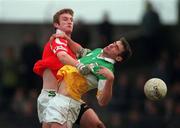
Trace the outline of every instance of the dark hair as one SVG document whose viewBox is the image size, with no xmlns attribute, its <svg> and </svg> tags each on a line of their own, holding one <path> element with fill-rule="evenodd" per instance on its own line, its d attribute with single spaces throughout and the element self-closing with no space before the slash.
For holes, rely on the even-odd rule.
<svg viewBox="0 0 180 128">
<path fill-rule="evenodd" d="M 74 11 L 73 10 L 69 8 L 64 8 L 66 9 L 62 9 L 55 13 L 55 15 L 53 17 L 53 23 L 59 23 L 59 16 L 62 14 L 67 13 L 71 15 L 72 17 L 74 15 Z"/>
<path fill-rule="evenodd" d="M 124 46 L 124 50 L 121 54 L 120 52 L 120 56 L 124 59 L 120 62 L 123 62 L 129 59 L 132 55 L 132 51 L 130 46 L 128 42 L 125 37 L 121 37 L 120 40 L 121 41 L 123 46 Z"/>
</svg>

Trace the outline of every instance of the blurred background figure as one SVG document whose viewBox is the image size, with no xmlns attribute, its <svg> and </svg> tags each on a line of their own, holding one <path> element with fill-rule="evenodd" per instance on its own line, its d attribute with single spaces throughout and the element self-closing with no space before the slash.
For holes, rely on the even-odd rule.
<svg viewBox="0 0 180 128">
<path fill-rule="evenodd" d="M 133 110 L 132 108 L 128 115 L 127 122 L 130 122 L 128 123 L 127 124 L 127 128 L 143 128 L 141 122 L 141 118 L 142 118 L 140 113 L 137 109 L 133 108 Z"/>
<path fill-rule="evenodd" d="M 117 82 L 114 87 L 114 93 L 111 103 L 110 107 L 112 112 L 115 111 L 115 112 L 119 112 L 123 115 L 126 115 L 128 110 L 129 110 L 130 104 L 130 87 L 131 89 L 130 84 L 127 74 L 128 73 L 120 73 L 119 77 L 118 78 Z"/>
<path fill-rule="evenodd" d="M 163 125 L 163 121 L 160 115 L 159 116 L 158 106 L 156 106 L 156 104 L 150 101 L 146 100 L 145 103 L 145 111 L 142 122 L 141 121 L 142 127 L 143 128 L 153 128 L 151 127 L 156 128 L 161 128 Z"/>
<path fill-rule="evenodd" d="M 97 46 L 99 47 L 103 47 L 112 42 L 113 34 L 112 36 L 113 32 L 113 24 L 111 23 L 109 14 L 106 10 L 103 15 L 103 19 L 102 21 L 97 27 L 99 34 L 100 41 L 101 43 Z"/>
<path fill-rule="evenodd" d="M 21 76 L 23 79 L 24 80 L 22 84 L 24 85 L 22 86 L 26 86 L 26 90 L 29 91 L 33 90 L 31 89 L 36 89 L 40 90 L 41 86 L 40 79 L 38 79 L 38 76 L 34 75 L 33 69 L 32 71 L 34 65 L 37 60 L 41 58 L 41 48 L 38 43 L 35 33 L 28 33 L 24 35 L 23 40 L 23 44 L 21 50 L 20 48 L 21 56 L 21 61 L 22 65 L 21 66 L 22 72 Z"/>
<path fill-rule="evenodd" d="M 110 114 L 110 122 L 112 123 L 107 124 L 107 128 L 108 127 L 112 128 L 110 127 L 117 128 L 123 127 L 123 123 L 124 125 L 123 121 L 124 121 L 122 117 L 120 116 L 123 116 L 119 114 L 121 113 L 113 112 L 111 113 Z"/>
<path fill-rule="evenodd" d="M 179 77 L 180 79 L 180 51 L 177 53 L 176 54 L 172 62 L 173 62 L 172 67 L 172 71 L 171 69 L 172 73 L 172 81 L 173 83 L 177 81 L 180 81 Z"/>
<path fill-rule="evenodd" d="M 9 111 L 11 111 L 11 103 L 15 92 L 17 87 L 18 87 L 19 75 L 19 66 L 18 68 L 19 64 L 17 58 L 16 59 L 14 48 L 10 46 L 9 46 L 4 49 L 4 57 L 2 59 L 2 71 L 1 69 L 2 75 L 2 88 L 1 93 L 2 91 L 2 95 L 3 99 L 2 97 L 3 103 L 2 101 L 3 107 L 4 108 L 5 108 Z"/>
<path fill-rule="evenodd" d="M 171 72 L 170 65 L 172 65 L 171 59 L 169 57 L 169 53 L 166 51 L 162 51 L 160 54 L 160 55 L 157 60 L 155 65 L 152 66 L 152 72 L 151 76 L 153 77 L 157 77 L 165 81 L 166 84 L 169 84 L 170 82 L 171 76 Z"/>
<path fill-rule="evenodd" d="M 178 12 L 178 25 L 180 25 L 180 0 L 178 0 L 177 8 Z"/>
<path fill-rule="evenodd" d="M 146 0 L 145 5 L 145 11 L 142 17 L 142 27 L 144 31 L 143 30 L 143 35 L 147 37 L 147 38 L 151 38 L 151 36 L 154 40 L 156 38 L 153 38 L 154 35 L 155 37 L 157 33 L 159 36 L 160 32 L 159 34 L 161 28 L 161 24 L 162 26 L 160 19 L 160 17 L 158 13 L 154 8 L 152 4 L 152 3 L 147 0 Z"/>
<path fill-rule="evenodd" d="M 142 36 L 140 40 L 140 44 L 138 45 L 139 49 L 138 51 L 145 61 L 146 62 L 150 62 L 150 60 L 155 60 L 157 56 L 160 52 L 161 49 L 163 49 L 166 43 L 166 40 L 163 40 L 164 37 L 163 26 L 160 19 L 159 13 L 154 9 L 153 5 L 150 1 L 146 0 L 145 3 L 145 11 L 142 17 L 141 27 L 142 31 Z M 142 54 L 145 53 L 147 54 Z"/>
<path fill-rule="evenodd" d="M 82 19 L 78 19 L 75 24 L 74 27 L 74 29 L 72 35 L 72 39 L 77 42 L 80 42 L 83 47 L 87 47 L 90 48 L 91 37 L 89 27 L 87 24 L 86 25 Z"/>
</svg>

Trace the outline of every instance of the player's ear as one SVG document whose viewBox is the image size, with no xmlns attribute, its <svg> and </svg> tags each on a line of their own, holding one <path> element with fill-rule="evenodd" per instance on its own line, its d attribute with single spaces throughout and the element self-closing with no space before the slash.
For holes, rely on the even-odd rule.
<svg viewBox="0 0 180 128">
<path fill-rule="evenodd" d="M 118 62 L 122 61 L 123 58 L 121 56 L 117 56 L 115 60 Z"/>
<path fill-rule="evenodd" d="M 60 27 L 59 26 L 59 24 L 57 23 L 53 23 L 53 26 L 56 28 Z"/>
</svg>

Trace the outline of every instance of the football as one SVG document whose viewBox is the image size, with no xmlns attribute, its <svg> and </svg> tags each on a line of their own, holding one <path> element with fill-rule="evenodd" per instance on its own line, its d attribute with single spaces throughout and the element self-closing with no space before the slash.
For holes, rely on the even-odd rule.
<svg viewBox="0 0 180 128">
<path fill-rule="evenodd" d="M 153 101 L 157 101 L 162 99 L 166 96 L 167 92 L 167 88 L 166 84 L 162 79 L 156 78 L 152 78 L 148 80 L 145 84 L 144 88 L 144 92 L 147 98 Z"/>
</svg>

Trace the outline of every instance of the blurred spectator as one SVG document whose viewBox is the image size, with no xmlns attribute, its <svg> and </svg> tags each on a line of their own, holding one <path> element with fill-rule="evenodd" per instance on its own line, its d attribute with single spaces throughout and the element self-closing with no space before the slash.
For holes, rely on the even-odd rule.
<svg viewBox="0 0 180 128">
<path fill-rule="evenodd" d="M 175 106 L 174 113 L 175 115 L 172 117 L 170 119 L 165 125 L 164 128 L 179 128 L 180 124 L 180 102 L 177 102 Z"/>
<path fill-rule="evenodd" d="M 103 47 L 107 45 L 108 45 L 109 42 L 112 42 L 113 26 L 109 19 L 109 13 L 108 12 L 104 12 L 102 24 L 101 22 L 98 26 L 98 30 L 100 37 L 100 42 L 104 44 L 101 44 L 97 46 L 99 47 Z"/>
<path fill-rule="evenodd" d="M 174 110 L 175 104 L 173 99 L 171 98 L 167 98 L 164 103 L 165 112 L 164 117 L 165 115 L 165 120 L 164 120 L 167 124 L 169 122 L 174 115 Z"/>
<path fill-rule="evenodd" d="M 72 35 L 72 39 L 76 41 L 77 42 L 78 42 L 84 47 L 88 47 L 89 49 L 89 43 L 91 42 L 90 33 L 88 26 L 84 23 L 82 19 L 81 19 L 77 20 L 77 21 L 74 27 L 74 29 Z"/>
<path fill-rule="evenodd" d="M 158 14 L 156 10 L 154 9 L 152 4 L 148 1 L 146 1 L 145 4 L 145 13 L 143 14 L 141 26 L 142 30 L 142 36 L 138 44 L 138 48 L 137 52 L 140 52 L 140 56 L 142 56 L 145 62 L 152 62 L 150 61 L 156 59 L 157 55 L 159 55 L 160 50 L 164 48 L 166 45 L 166 40 L 164 36 L 163 27 L 160 21 L 159 15 Z"/>
<path fill-rule="evenodd" d="M 29 90 L 31 91 L 27 94 L 24 93 L 27 93 L 23 91 L 25 90 L 21 87 L 17 89 L 14 96 L 12 103 L 12 106 L 13 110 L 16 114 L 20 114 L 21 116 L 28 117 L 34 117 L 36 114 L 36 105 L 37 91 L 33 90 Z"/>
<path fill-rule="evenodd" d="M 114 86 L 113 89 L 114 87 L 113 99 L 112 97 L 111 106 L 109 107 L 113 107 L 111 109 L 114 111 L 116 111 L 126 114 L 129 108 L 130 96 L 130 88 L 129 81 L 128 77 L 126 73 L 120 73 L 119 77 L 118 78 L 117 82 Z"/>
<path fill-rule="evenodd" d="M 180 52 L 176 53 L 176 55 L 173 61 L 172 72 L 172 83 L 175 83 L 176 81 L 180 81 Z"/>
<path fill-rule="evenodd" d="M 175 108 L 175 116 L 179 116 L 180 118 L 180 102 L 177 102 Z"/>
<path fill-rule="evenodd" d="M 28 97 L 26 98 L 26 102 L 24 106 L 24 114 L 23 115 L 27 117 L 30 117 L 31 118 L 36 116 L 36 105 L 37 107 L 36 103 L 38 94 L 38 90 L 37 92 L 34 88 L 34 90 L 30 90 L 29 94 L 28 92 Z"/>
<path fill-rule="evenodd" d="M 3 105 L 5 106 L 2 106 L 8 110 L 9 108 L 10 110 L 10 104 L 12 100 L 13 96 L 17 86 L 18 86 L 18 75 L 19 77 L 18 70 L 18 61 L 16 60 L 14 48 L 10 46 L 11 47 L 7 47 L 4 52 L 4 57 L 2 61 L 2 85 L 3 85 L 2 89 Z"/>
<path fill-rule="evenodd" d="M 13 124 L 14 124 L 12 128 L 17 127 L 22 127 L 31 128 L 36 127 L 34 128 L 40 127 L 36 113 L 36 105 L 37 91 L 35 90 L 30 90 L 30 92 L 29 93 L 25 95 L 24 89 L 22 87 L 18 88 L 14 96 L 14 98 L 12 104 L 13 111 L 15 116 L 12 117 L 16 119 L 13 120 Z M 11 113 L 7 116 L 11 116 L 12 113 Z"/>
<path fill-rule="evenodd" d="M 161 28 L 161 24 L 160 19 L 158 14 L 153 7 L 153 5 L 148 1 L 146 1 L 145 4 L 145 12 L 142 18 L 142 27 L 144 31 L 144 33 L 143 31 L 144 36 L 151 37 L 155 36 L 157 33 L 158 35 L 158 33 Z"/>
<path fill-rule="evenodd" d="M 163 124 L 163 120 L 159 115 L 158 111 L 158 107 L 156 106 L 155 102 L 154 102 L 147 100 L 145 102 L 145 115 L 143 117 L 142 124 L 140 125 L 144 126 L 141 128 L 162 128 Z"/>
<path fill-rule="evenodd" d="M 0 113 L 2 108 L 3 108 L 3 104 L 2 106 L 3 102 L 3 96 L 2 98 L 3 94 L 3 90 L 2 79 L 2 72 L 1 72 L 0 73 Z M 3 67 L 2 66 L 2 58 L 0 56 L 0 72 L 1 70 L 2 71 Z"/>
<path fill-rule="evenodd" d="M 169 55 L 167 51 L 162 51 L 159 58 L 158 57 L 157 61 L 152 70 L 152 77 L 156 77 L 161 79 L 164 80 L 164 81 L 168 86 L 170 82 L 170 75 L 171 77 L 170 70 L 170 62 Z"/>
<path fill-rule="evenodd" d="M 26 86 L 27 91 L 33 89 L 39 89 L 41 85 L 39 82 L 40 80 L 38 76 L 33 73 L 33 68 L 34 64 L 37 60 L 41 58 L 41 50 L 40 46 L 39 46 L 35 35 L 31 33 L 29 33 L 24 36 L 23 45 L 21 49 L 21 53 L 22 69 L 22 75 L 24 82 L 23 84 Z"/>
<path fill-rule="evenodd" d="M 179 102 L 180 96 L 180 81 L 175 81 L 177 82 L 173 83 L 170 93 L 172 93 L 170 95 L 172 96 L 175 102 Z"/>
<path fill-rule="evenodd" d="M 15 93 L 11 104 L 13 111 L 17 114 L 21 114 L 22 115 L 23 114 L 24 106 L 26 102 L 26 101 L 23 88 L 20 87 L 19 89 L 18 87 Z"/>
<path fill-rule="evenodd" d="M 177 8 L 178 12 L 178 25 L 180 25 L 180 0 L 178 0 Z"/>
<path fill-rule="evenodd" d="M 130 110 L 128 117 L 128 119 L 127 128 L 143 128 L 141 125 L 141 117 L 140 112 L 136 109 L 132 108 L 132 110 Z"/>
<path fill-rule="evenodd" d="M 132 87 L 131 88 L 131 94 L 130 92 L 131 98 L 131 107 L 134 108 L 135 108 L 141 111 L 142 113 L 144 108 L 144 104 L 143 104 L 145 99 L 144 90 L 144 85 L 147 79 L 146 80 L 146 75 L 142 73 L 140 73 L 136 76 L 135 80 L 136 81 L 132 83 L 134 83 Z"/>
<path fill-rule="evenodd" d="M 108 121 L 112 123 L 108 123 L 107 126 L 110 128 L 123 128 L 124 126 L 123 127 L 124 121 L 121 115 L 119 114 L 121 113 L 113 112 L 111 114 L 110 112 L 109 120 L 111 121 Z"/>
</svg>

